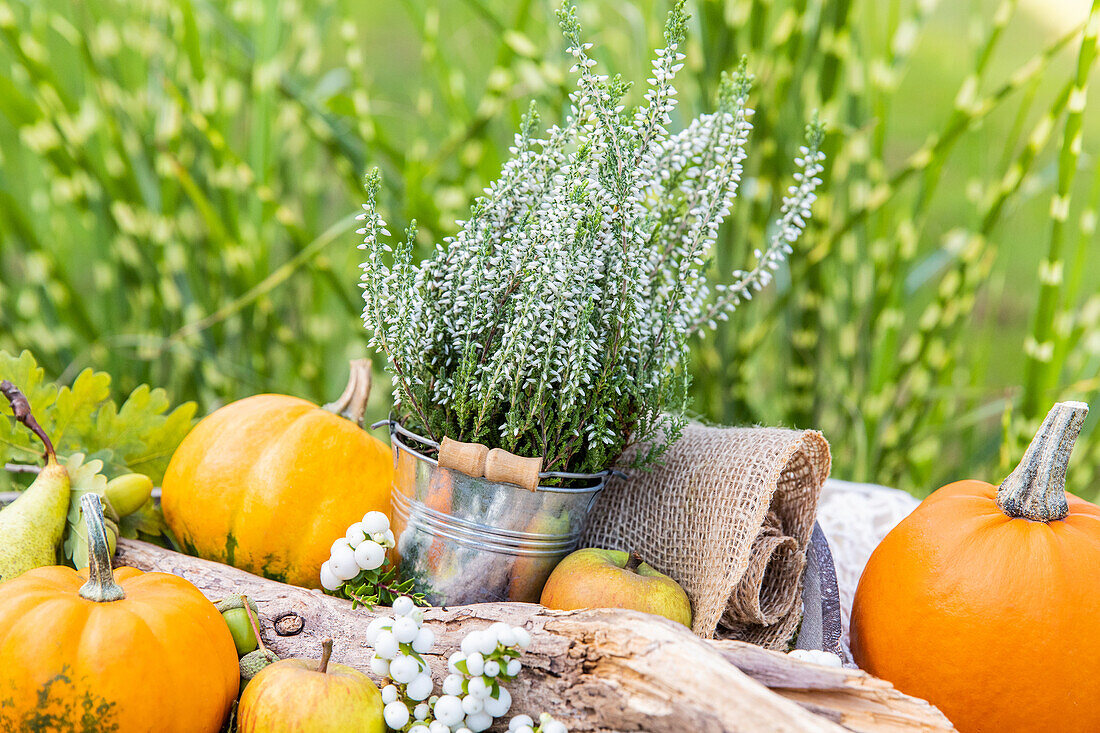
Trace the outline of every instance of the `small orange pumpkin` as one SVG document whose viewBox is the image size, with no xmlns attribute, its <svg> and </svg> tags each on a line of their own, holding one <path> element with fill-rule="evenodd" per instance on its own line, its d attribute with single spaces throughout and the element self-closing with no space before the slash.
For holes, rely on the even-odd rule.
<svg viewBox="0 0 1100 733">
<path fill-rule="evenodd" d="M 0 731 L 116 730 L 174 733 L 217 733 L 238 693 L 239 674 L 236 650 L 228 628 L 211 602 L 194 586 L 178 576 L 123 567 L 113 574 L 99 497 L 91 492 L 80 499 L 88 529 L 90 566 L 82 572 L 59 566 L 35 568 L 4 584 L 0 601 Z"/>
<path fill-rule="evenodd" d="M 852 653 L 860 667 L 893 683 L 900 691 L 923 698 L 938 706 L 962 733 L 1031 731 L 1100 732 L 1100 507 L 1065 493 L 1065 473 L 1071 451 L 1088 411 L 1083 403 L 1059 403 L 1051 410 L 1017 469 L 999 487 L 977 480 L 955 482 L 934 492 L 891 532 L 872 554 L 858 585 L 851 620 Z"/>
<path fill-rule="evenodd" d="M 282 395 L 257 395 L 224 406 L 201 421 L 175 451 L 163 480 L 162 503 L 166 523 L 187 552 L 298 586 L 319 588 L 319 567 L 329 556 L 332 543 L 369 510 L 389 512 L 393 462 L 389 447 L 359 427 L 370 389 L 370 361 L 354 361 L 348 388 L 338 401 L 323 409 L 304 399 Z"/>
</svg>

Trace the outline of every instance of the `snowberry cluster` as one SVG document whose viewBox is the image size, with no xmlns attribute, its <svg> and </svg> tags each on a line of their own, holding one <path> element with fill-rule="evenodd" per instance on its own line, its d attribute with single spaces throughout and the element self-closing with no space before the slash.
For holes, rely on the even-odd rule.
<svg viewBox="0 0 1100 733">
<path fill-rule="evenodd" d="M 556 720 L 547 713 L 542 713 L 538 724 L 535 723 L 530 716 L 524 715 L 519 715 L 512 718 L 509 723 L 508 733 L 568 733 L 568 730 L 564 724 Z"/>
<path fill-rule="evenodd" d="M 327 593 L 351 600 L 354 606 L 390 605 L 399 597 L 409 595 L 415 603 L 424 604 L 423 596 L 413 592 L 413 580 L 400 580 L 396 567 L 387 561 L 386 551 L 395 546 L 395 538 L 388 517 L 381 511 L 370 511 L 365 514 L 361 521 L 353 523 L 332 545 L 329 559 L 320 567 L 320 583 Z"/>
<path fill-rule="evenodd" d="M 494 719 L 506 715 L 511 707 L 511 695 L 500 683 L 515 679 L 523 667 L 518 658 L 531 641 L 528 633 L 525 629 L 498 622 L 483 630 L 470 632 L 461 643 L 460 650 L 452 654 L 448 661 L 448 668 L 451 673 L 443 682 L 444 695 L 436 703 L 436 719 L 444 723 L 457 724 L 464 721 L 466 727 L 475 733 L 490 728 Z"/>
<path fill-rule="evenodd" d="M 380 511 L 371 511 L 364 515 L 362 520 L 351 525 L 344 536 L 334 542 L 330 551 L 330 559 L 322 564 L 320 571 L 320 580 L 324 589 L 335 592 L 344 582 L 352 580 L 363 571 L 377 570 L 384 563 L 387 549 L 395 546 L 395 540 L 388 517 Z"/>
<path fill-rule="evenodd" d="M 521 671 L 520 650 L 529 646 L 532 639 L 525 629 L 498 622 L 483 630 L 470 632 L 447 662 L 450 673 L 443 682 L 443 695 L 435 695 L 429 666 L 422 656 L 432 649 L 435 639 L 430 629 L 423 627 L 424 611 L 416 606 L 411 598 L 404 596 L 393 601 L 393 617 L 377 617 L 367 628 L 367 639 L 374 649 L 371 664 L 372 672 L 390 680 L 382 689 L 383 716 L 389 729 L 411 733 L 478 733 L 491 727 L 495 719 L 507 714 L 511 706 L 511 696 L 501 683 L 513 680 Z M 528 715 L 513 718 L 510 730 L 522 733 L 567 733 L 565 726 L 544 714 L 538 727 Z"/>
</svg>

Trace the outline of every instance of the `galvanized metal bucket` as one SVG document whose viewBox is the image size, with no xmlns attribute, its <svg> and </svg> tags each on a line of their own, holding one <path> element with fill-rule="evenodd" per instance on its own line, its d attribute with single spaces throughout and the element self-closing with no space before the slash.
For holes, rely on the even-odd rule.
<svg viewBox="0 0 1100 733">
<path fill-rule="evenodd" d="M 550 572 L 562 558 L 577 547 L 588 513 L 611 471 L 591 474 L 542 473 L 539 478 L 565 478 L 577 487 L 539 486 L 534 492 L 512 484 L 494 482 L 439 466 L 429 452 L 439 444 L 409 431 L 392 420 L 377 424 L 388 424 L 395 463 L 395 475 L 392 494 L 392 526 L 397 543 L 394 551 L 401 578 L 414 580 L 414 588 L 434 606 L 507 601 L 537 602 Z"/>
</svg>

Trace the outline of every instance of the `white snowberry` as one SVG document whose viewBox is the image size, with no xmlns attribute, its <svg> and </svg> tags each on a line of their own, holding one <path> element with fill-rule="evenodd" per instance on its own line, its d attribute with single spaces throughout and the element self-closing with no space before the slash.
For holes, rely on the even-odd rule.
<svg viewBox="0 0 1100 733">
<path fill-rule="evenodd" d="M 370 664 L 371 670 L 377 675 L 383 677 L 388 677 L 390 670 L 390 664 L 388 660 L 374 655 L 371 659 Z"/>
<path fill-rule="evenodd" d="M 551 719 L 545 722 L 543 722 L 540 728 L 541 733 L 568 733 L 568 730 L 564 724 L 559 721 Z"/>
<path fill-rule="evenodd" d="M 375 653 L 377 656 L 385 659 L 394 659 L 399 653 L 399 644 L 391 629 L 382 629 L 378 634 L 374 643 Z"/>
<path fill-rule="evenodd" d="M 529 716 L 525 714 L 521 714 L 513 717 L 509 722 L 508 731 L 513 731 L 517 728 L 523 726 L 534 727 L 534 720 Z"/>
<path fill-rule="evenodd" d="M 484 659 L 481 653 L 475 652 L 466 657 L 466 664 L 468 673 L 473 676 L 479 676 L 483 674 L 484 666 Z"/>
<path fill-rule="evenodd" d="M 497 677 L 500 673 L 500 666 L 498 662 L 494 660 L 489 660 L 484 663 L 483 674 L 488 677 Z"/>
<path fill-rule="evenodd" d="M 509 712 L 512 702 L 511 696 L 507 689 L 500 687 L 498 691 L 498 696 L 494 698 L 490 696 L 484 700 L 484 710 L 489 714 L 495 718 L 503 717 Z"/>
<path fill-rule="evenodd" d="M 387 725 L 391 728 L 398 730 L 402 729 L 409 721 L 410 715 L 408 708 L 405 703 L 399 701 L 395 701 L 386 705 L 383 710 L 383 716 Z"/>
<path fill-rule="evenodd" d="M 369 540 L 365 540 L 356 547 L 353 554 L 353 558 L 357 568 L 357 573 L 359 568 L 366 570 L 374 570 L 381 567 L 385 559 L 385 549 L 379 544 Z"/>
<path fill-rule="evenodd" d="M 425 702 L 421 702 L 414 708 L 413 715 L 414 718 L 419 721 L 423 721 L 427 719 L 430 714 L 430 706 Z"/>
<path fill-rule="evenodd" d="M 342 584 L 341 579 L 336 576 L 331 567 L 330 561 L 326 561 L 322 563 L 320 570 L 320 581 L 323 588 L 330 591 L 336 591 Z"/>
<path fill-rule="evenodd" d="M 463 710 L 468 716 L 482 711 L 484 707 L 484 700 L 471 694 L 469 694 L 462 699 L 462 706 Z"/>
<path fill-rule="evenodd" d="M 338 537 L 332 544 L 330 548 L 330 555 L 334 553 L 339 549 L 344 548 L 353 549 L 350 544 L 345 537 Z"/>
<path fill-rule="evenodd" d="M 372 534 L 387 531 L 390 527 L 390 521 L 385 513 L 378 511 L 370 511 L 365 514 L 360 523 L 365 533 Z"/>
<path fill-rule="evenodd" d="M 407 616 L 415 607 L 414 601 L 409 596 L 400 596 L 394 600 L 392 607 L 393 613 L 398 616 Z"/>
<path fill-rule="evenodd" d="M 397 700 L 399 692 L 397 686 L 390 684 L 382 688 L 381 693 L 381 698 L 384 704 L 388 704 Z"/>
<path fill-rule="evenodd" d="M 365 637 L 368 643 L 373 646 L 376 642 L 379 634 L 382 630 L 391 628 L 393 620 L 386 617 L 376 617 L 369 623 L 365 633 Z"/>
<path fill-rule="evenodd" d="M 483 631 L 478 639 L 478 646 L 477 651 L 479 651 L 484 655 L 489 655 L 497 649 L 498 641 L 495 633 L 490 630 Z"/>
<path fill-rule="evenodd" d="M 412 643 L 418 634 L 419 628 L 414 620 L 406 616 L 399 616 L 394 621 L 392 629 L 395 638 L 398 642 L 407 644 Z"/>
<path fill-rule="evenodd" d="M 408 733 L 430 733 L 430 728 L 426 725 L 417 723 L 419 724 L 415 724 L 409 728 Z"/>
<path fill-rule="evenodd" d="M 494 717 L 483 711 L 467 716 L 465 721 L 466 727 L 470 729 L 473 733 L 479 733 L 486 730 L 492 726 Z"/>
<path fill-rule="evenodd" d="M 518 659 L 512 659 L 507 662 L 506 672 L 507 676 L 514 678 L 519 674 L 522 668 L 522 662 Z"/>
<path fill-rule="evenodd" d="M 480 643 L 480 636 L 481 632 L 477 631 L 471 631 L 463 639 L 460 645 L 461 650 L 463 654 L 468 656 L 479 651 Z"/>
<path fill-rule="evenodd" d="M 360 566 L 356 563 L 355 553 L 344 539 L 345 544 L 338 547 L 334 547 L 329 561 L 330 567 L 337 578 L 343 581 L 350 580 L 360 573 Z"/>
<path fill-rule="evenodd" d="M 434 645 L 435 637 L 434 632 L 427 628 L 421 628 L 412 642 L 412 647 L 415 652 L 422 654 L 429 652 Z"/>
<path fill-rule="evenodd" d="M 462 706 L 462 701 L 459 697 L 452 695 L 444 695 L 437 700 L 433 708 L 434 713 L 436 720 L 448 726 L 452 727 L 461 723 L 465 715 Z"/>
<path fill-rule="evenodd" d="M 420 674 L 420 666 L 416 659 L 405 655 L 398 655 L 390 664 L 390 676 L 396 684 L 406 684 L 411 682 Z"/>
<path fill-rule="evenodd" d="M 505 647 L 512 647 L 516 645 L 516 636 L 513 628 L 504 624 L 504 628 L 500 629 L 497 634 L 498 641 Z"/>
<path fill-rule="evenodd" d="M 442 687 L 445 694 L 458 696 L 462 694 L 462 685 L 465 678 L 460 674 L 450 674 L 444 679 Z"/>
<path fill-rule="evenodd" d="M 434 688 L 434 684 L 430 674 L 419 673 L 406 687 L 406 693 L 409 698 L 415 701 L 422 701 L 427 699 L 431 694 Z"/>
<path fill-rule="evenodd" d="M 516 627 L 513 629 L 516 639 L 516 645 L 520 648 L 526 649 L 531 644 L 531 639 L 528 631 L 521 627 Z"/>
<path fill-rule="evenodd" d="M 361 523 L 357 522 L 349 526 L 346 532 L 345 537 L 350 545 L 353 549 L 366 539 L 367 533 L 364 531 Z"/>
<path fill-rule="evenodd" d="M 451 672 L 460 675 L 461 671 L 457 666 L 458 663 L 465 660 L 465 653 L 457 651 L 452 653 L 448 659 L 448 667 Z"/>
<path fill-rule="evenodd" d="M 484 677 L 478 676 L 469 680 L 467 688 L 469 694 L 483 700 L 491 694 L 491 686 L 486 682 Z"/>
<path fill-rule="evenodd" d="M 454 731 L 454 733 L 474 733 L 468 727 L 464 726 L 462 726 Z"/>
<path fill-rule="evenodd" d="M 437 720 L 433 720 L 429 726 L 429 733 L 451 733 L 451 727 Z"/>
</svg>

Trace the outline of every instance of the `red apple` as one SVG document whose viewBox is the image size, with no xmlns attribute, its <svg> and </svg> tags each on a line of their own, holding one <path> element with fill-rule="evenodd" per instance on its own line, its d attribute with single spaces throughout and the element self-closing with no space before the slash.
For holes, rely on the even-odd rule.
<svg viewBox="0 0 1100 733">
<path fill-rule="evenodd" d="M 548 608 L 563 610 L 586 608 L 627 608 L 665 617 L 690 627 L 692 618 L 690 601 L 681 586 L 672 579 L 645 563 L 636 555 L 621 551 L 592 548 L 585 548 L 571 553 L 556 566 L 545 584 L 541 597 L 541 603 Z"/>
</svg>

